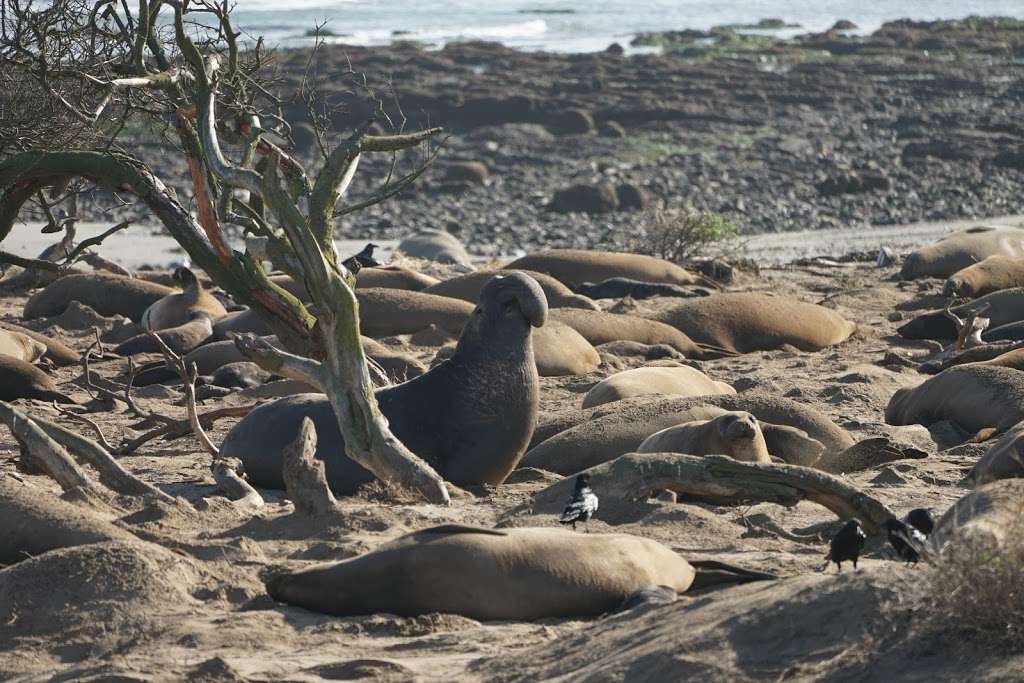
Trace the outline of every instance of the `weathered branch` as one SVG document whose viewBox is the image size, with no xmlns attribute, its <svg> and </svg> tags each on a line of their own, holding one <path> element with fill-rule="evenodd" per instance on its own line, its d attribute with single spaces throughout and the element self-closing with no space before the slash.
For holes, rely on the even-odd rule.
<svg viewBox="0 0 1024 683">
<path fill-rule="evenodd" d="M 791 465 L 742 462 L 723 455 L 695 456 L 666 453 L 640 454 L 632 453 L 587 470 L 591 477 L 591 487 L 601 499 L 617 499 L 629 501 L 647 498 L 655 490 L 670 490 L 680 494 L 700 497 L 721 504 L 737 505 L 748 502 L 772 502 L 789 507 L 803 500 L 814 502 L 829 509 L 842 519 L 858 518 L 869 534 L 881 533 L 883 523 L 895 516 L 883 503 L 832 475 L 815 469 Z M 571 494 L 575 478 L 571 477 L 555 484 L 537 494 L 534 501 L 537 511 L 559 511 Z"/>
<path fill-rule="evenodd" d="M 242 506 L 250 506 L 256 508 L 263 507 L 265 503 L 262 497 L 241 475 L 243 471 L 241 460 L 233 458 L 218 458 L 213 461 L 211 468 L 213 476 L 220 489 L 229 499 Z"/>
<path fill-rule="evenodd" d="M 285 449 L 283 456 L 282 473 L 288 497 L 294 504 L 296 514 L 315 516 L 335 511 L 337 503 L 326 480 L 324 463 L 314 458 L 317 442 L 315 427 L 311 419 L 307 417 L 302 421 L 299 433 L 294 441 Z"/>
<path fill-rule="evenodd" d="M 269 372 L 285 377 L 303 382 L 323 392 L 325 384 L 321 364 L 317 361 L 292 354 L 276 348 L 264 339 L 252 333 L 234 335 L 234 342 L 239 351 L 247 358 Z"/>
</svg>

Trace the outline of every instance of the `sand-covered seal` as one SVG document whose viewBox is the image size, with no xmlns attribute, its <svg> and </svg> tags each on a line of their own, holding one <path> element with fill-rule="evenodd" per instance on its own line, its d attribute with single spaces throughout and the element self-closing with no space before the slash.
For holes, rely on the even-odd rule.
<svg viewBox="0 0 1024 683">
<path fill-rule="evenodd" d="M 757 418 L 748 412 L 730 411 L 711 419 L 685 423 L 656 432 L 642 442 L 636 450 L 640 453 L 656 453 L 663 452 L 696 455 L 723 454 L 742 461 L 771 463 L 771 458 Z"/>
<path fill-rule="evenodd" d="M 384 337 L 417 332 L 433 324 L 454 337 L 458 336 L 474 309 L 472 304 L 458 299 L 421 292 L 380 288 L 358 289 L 358 293 L 361 333 L 371 337 Z"/>
<path fill-rule="evenodd" d="M 470 256 L 460 241 L 449 233 L 437 230 L 422 230 L 402 240 L 397 247 L 397 251 L 411 257 L 427 259 L 441 263 L 455 264 L 472 268 Z"/>
<path fill-rule="evenodd" d="M 600 356 L 594 347 L 579 333 L 567 325 L 549 319 L 544 326 L 536 330 L 533 335 L 535 362 L 540 376 L 566 376 L 590 373 L 597 369 L 601 362 Z"/>
<path fill-rule="evenodd" d="M 140 321 L 145 311 L 153 304 L 165 296 L 174 294 L 174 290 L 165 286 L 136 279 L 105 273 L 96 272 L 84 274 L 72 274 L 59 278 L 34 294 L 25 305 L 23 317 L 27 319 L 57 316 L 64 312 L 71 301 L 78 301 L 104 316 L 123 315 L 136 322 Z"/>
<path fill-rule="evenodd" d="M 607 299 L 612 298 L 619 299 L 629 297 L 640 300 L 657 297 L 693 298 L 699 296 L 706 296 L 711 293 L 705 288 L 685 287 L 673 284 L 642 281 L 623 277 L 615 277 L 596 282 L 585 282 L 576 287 L 576 292 L 593 299 Z"/>
<path fill-rule="evenodd" d="M 160 338 L 171 350 L 180 355 L 191 351 L 211 338 L 213 334 L 213 323 L 209 315 L 202 311 L 197 311 L 192 318 L 185 323 L 170 327 L 161 328 L 156 333 Z M 114 352 L 123 356 L 128 356 L 144 353 L 158 353 L 162 351 L 159 343 L 145 332 L 129 339 L 115 347 Z"/>
<path fill-rule="evenodd" d="M 1024 497 L 1024 479 L 1012 478 L 985 484 L 961 498 L 940 517 L 928 539 L 926 549 L 932 552 L 942 552 L 949 543 L 960 540 L 989 546 L 984 550 L 996 551 L 1005 543 L 1020 543 L 1020 538 L 1016 534 L 1019 529 Z"/>
<path fill-rule="evenodd" d="M 45 346 L 46 350 L 42 357 L 60 366 L 73 365 L 81 361 L 80 354 L 61 342 L 38 332 L 10 323 L 0 321 L 0 329 L 16 332 L 29 337 Z"/>
<path fill-rule="evenodd" d="M 73 399 L 60 392 L 48 375 L 38 368 L 22 360 L 0 354 L 0 401 L 10 401 L 25 398 L 64 403 L 76 403 Z"/>
<path fill-rule="evenodd" d="M 697 572 L 686 560 L 656 541 L 624 534 L 581 534 L 554 528 L 510 528 L 497 530 L 447 525 L 411 533 L 356 558 L 273 576 L 266 586 L 274 600 L 338 616 L 364 615 L 384 612 L 408 617 L 436 612 L 457 614 L 480 620 L 527 620 L 595 616 L 618 609 L 627 599 L 642 590 L 664 585 L 679 594 L 692 586 Z"/>
<path fill-rule="evenodd" d="M 970 364 L 946 369 L 916 387 L 896 390 L 885 411 L 885 419 L 888 424 L 897 425 L 921 424 L 927 426 L 943 420 L 949 420 L 971 433 L 994 427 L 999 434 L 1024 419 L 1024 373 L 1012 368 Z"/>
<path fill-rule="evenodd" d="M 572 327 L 594 346 L 615 341 L 633 341 L 648 345 L 665 344 L 679 351 L 689 358 L 704 358 L 705 350 L 700 347 L 684 333 L 668 324 L 634 316 L 597 311 L 588 311 L 572 309 L 551 310 L 551 318 Z"/>
<path fill-rule="evenodd" d="M 32 363 L 41 358 L 46 352 L 46 346 L 25 334 L 15 331 L 0 328 L 0 355 L 20 360 L 28 363 Z"/>
<path fill-rule="evenodd" d="M 218 299 L 206 291 L 197 277 L 189 268 L 181 267 L 174 270 L 174 277 L 181 285 L 182 291 L 162 298 L 145 310 L 140 323 L 146 329 L 155 331 L 179 327 L 191 322 L 204 314 L 212 323 L 227 315 L 227 311 Z"/>
<path fill-rule="evenodd" d="M 770 454 L 793 464 L 813 465 L 824 449 L 842 451 L 854 445 L 854 439 L 848 433 L 814 408 L 782 397 L 750 392 L 734 395 L 703 396 L 690 398 L 668 397 L 640 397 L 603 405 L 595 409 L 576 411 L 561 419 L 556 418 L 538 426 L 535 440 L 520 464 L 569 475 L 634 451 L 648 437 L 658 431 L 683 423 L 713 418 L 725 411 L 747 411 L 759 418 Z M 788 426 L 800 432 L 787 431 L 776 437 L 768 425 Z"/>
<path fill-rule="evenodd" d="M 533 356 L 531 329 L 545 324 L 547 308 L 542 290 L 534 281 L 520 273 L 492 279 L 481 292 L 481 300 L 464 329 L 453 356 L 414 380 L 377 391 L 377 401 L 393 432 L 408 448 L 431 464 L 447 480 L 459 485 L 500 484 L 516 465 L 529 443 L 536 420 L 539 401 L 539 381 Z M 253 410 L 229 432 L 221 449 L 221 456 L 241 459 L 253 485 L 282 489 L 282 450 L 297 437 L 303 417 L 312 418 L 319 438 L 315 457 L 325 462 L 327 481 L 336 494 L 350 493 L 373 476 L 344 455 L 344 443 L 333 411 L 325 395 L 303 394 L 278 400 Z"/>
<path fill-rule="evenodd" d="M 1017 424 L 1002 434 L 988 450 L 975 464 L 967 474 L 966 479 L 972 486 L 979 486 L 997 480 L 1009 478 L 1024 478 L 1024 422 Z"/>
<path fill-rule="evenodd" d="M 958 271 L 948 278 L 944 286 L 944 295 L 951 296 L 974 298 L 1000 290 L 1024 286 L 1024 258 L 1016 258 L 1003 255 L 991 256 L 980 262 Z"/>
<path fill-rule="evenodd" d="M 506 265 L 505 269 L 537 271 L 548 274 L 575 290 L 585 282 L 597 282 L 616 277 L 622 277 L 645 282 L 664 283 L 679 285 L 706 285 L 710 283 L 702 276 L 694 274 L 669 261 L 650 256 L 637 254 L 594 250 L 553 249 L 526 255 Z"/>
<path fill-rule="evenodd" d="M 481 288 L 496 274 L 497 270 L 482 270 L 442 281 L 423 290 L 426 293 L 455 298 L 474 303 L 478 300 Z M 544 291 L 550 309 L 567 308 L 587 309 L 597 311 L 598 307 L 593 301 L 572 291 L 558 280 L 546 274 L 534 271 L 519 270 L 537 281 Z"/>
<path fill-rule="evenodd" d="M 979 226 L 955 232 L 942 238 L 935 243 L 919 249 L 908 255 L 904 261 L 900 275 L 904 279 L 914 279 L 922 277 L 935 277 L 946 278 L 961 270 L 995 255 L 1000 255 L 1016 258 L 1024 257 L 1024 230 L 1013 228 L 998 228 Z"/>
<path fill-rule="evenodd" d="M 696 343 L 740 353 L 776 349 L 787 344 L 803 351 L 817 351 L 844 341 L 855 331 L 855 325 L 828 308 L 784 297 L 751 292 L 723 293 L 682 301 L 651 316 L 680 330 Z"/>
<path fill-rule="evenodd" d="M 583 399 L 582 408 L 589 408 L 626 398 L 648 395 L 666 395 L 686 397 L 725 394 L 736 394 L 735 389 L 726 383 L 713 380 L 698 369 L 668 361 L 660 361 L 665 365 L 641 367 L 617 373 L 603 380 L 590 389 Z"/>
</svg>

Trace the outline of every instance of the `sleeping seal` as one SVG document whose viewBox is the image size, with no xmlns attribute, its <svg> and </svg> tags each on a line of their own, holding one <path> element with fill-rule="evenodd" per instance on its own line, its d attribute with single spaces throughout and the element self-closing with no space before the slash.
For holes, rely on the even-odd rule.
<svg viewBox="0 0 1024 683">
<path fill-rule="evenodd" d="M 652 540 L 624 534 L 577 534 L 568 530 L 549 528 L 511 528 L 498 530 L 446 525 L 409 534 L 364 555 L 344 561 L 276 575 L 267 584 L 268 593 L 278 601 L 338 616 L 384 613 L 413 616 L 434 612 L 453 613 L 480 620 L 526 620 L 594 616 L 613 611 L 639 590 L 665 585 L 677 594 L 688 590 L 697 575 L 692 565 L 665 546 Z"/>
<path fill-rule="evenodd" d="M 656 453 L 663 452 L 702 455 L 722 454 L 741 461 L 771 463 L 771 458 L 757 418 L 747 411 L 731 411 L 708 420 L 690 422 L 670 427 L 655 433 L 643 441 L 636 451 L 642 453 Z"/>
<path fill-rule="evenodd" d="M 669 261 L 651 256 L 639 254 L 590 250 L 562 249 L 551 249 L 524 256 L 507 265 L 504 269 L 521 270 L 532 270 L 548 274 L 559 280 L 572 289 L 576 289 L 585 282 L 595 282 L 616 277 L 623 277 L 646 282 L 664 283 L 680 285 L 709 284 L 703 276 L 694 274 Z"/>
<path fill-rule="evenodd" d="M 25 334 L 12 330 L 0 329 L 0 355 L 18 359 L 29 363 L 33 363 L 43 356 L 47 350 L 45 345 Z"/>
<path fill-rule="evenodd" d="M 141 324 L 145 329 L 156 331 L 182 326 L 194 320 L 201 315 L 206 315 L 212 323 L 227 315 L 227 311 L 217 298 L 207 292 L 192 271 L 184 266 L 174 270 L 174 279 L 182 284 L 183 291 L 164 297 L 147 308 L 142 317 Z"/>
<path fill-rule="evenodd" d="M 516 273 L 494 278 L 482 289 L 480 303 L 472 312 L 452 357 L 406 383 L 376 391 L 377 401 L 394 434 L 412 451 L 430 463 L 445 479 L 459 485 L 499 484 L 514 469 L 530 440 L 538 413 L 539 381 L 533 355 L 531 328 L 542 326 L 547 318 L 547 305 L 540 285 L 525 275 Z M 235 426 L 227 436 L 221 450 L 222 457 L 239 457 L 253 485 L 283 489 L 281 451 L 296 438 L 304 416 L 313 419 L 318 437 L 316 457 L 324 462 L 328 483 L 337 495 L 349 493 L 373 478 L 369 472 L 344 455 L 344 444 L 333 409 L 323 394 L 299 394 L 258 407 Z"/>
<path fill-rule="evenodd" d="M 26 302 L 23 313 L 24 319 L 56 316 L 63 313 L 71 301 L 78 301 L 103 316 L 124 315 L 135 321 L 139 320 L 148 307 L 165 296 L 174 293 L 171 288 L 137 279 L 103 273 L 72 274 L 59 278 L 36 293 Z"/>
<path fill-rule="evenodd" d="M 652 365 L 619 372 L 603 380 L 590 389 L 583 399 L 582 408 L 589 408 L 631 397 L 651 395 L 666 395 L 686 397 L 737 393 L 730 385 L 712 379 L 699 370 L 670 361 L 655 361 L 664 365 Z"/>
<path fill-rule="evenodd" d="M 74 400 L 60 392 L 46 373 L 31 364 L 16 358 L 0 355 L 0 401 L 11 401 L 26 398 L 73 404 Z"/>
</svg>

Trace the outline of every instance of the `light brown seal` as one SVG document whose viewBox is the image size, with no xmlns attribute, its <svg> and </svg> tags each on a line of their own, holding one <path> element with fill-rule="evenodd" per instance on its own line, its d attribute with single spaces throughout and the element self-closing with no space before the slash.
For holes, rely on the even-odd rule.
<svg viewBox="0 0 1024 683">
<path fill-rule="evenodd" d="M 848 433 L 814 408 L 786 398 L 753 392 L 745 392 L 737 395 L 702 396 L 690 398 L 670 397 L 641 397 L 614 402 L 591 409 L 575 411 L 563 416 L 554 416 L 538 425 L 531 448 L 522 459 L 522 466 L 534 467 L 568 475 L 608 461 L 635 450 L 648 436 L 660 430 L 682 423 L 713 418 L 725 410 L 750 412 L 758 418 L 771 454 L 793 464 L 812 465 L 820 456 L 823 449 L 842 451 L 854 445 L 854 439 Z M 808 439 L 794 439 L 792 433 L 773 434 L 768 424 L 795 428 L 807 435 Z"/>
<path fill-rule="evenodd" d="M 59 341 L 29 329 L 10 323 L 0 321 L 0 329 L 16 332 L 25 335 L 47 347 L 43 357 L 60 366 L 74 365 L 81 361 L 80 354 Z"/>
<path fill-rule="evenodd" d="M 443 263 L 455 264 L 472 268 L 470 256 L 459 240 L 449 233 L 436 230 L 422 230 L 402 240 L 397 247 L 397 251 L 412 257 L 425 259 Z"/>
<path fill-rule="evenodd" d="M 23 313 L 25 319 L 57 316 L 64 312 L 71 301 L 78 301 L 104 316 L 123 315 L 138 323 L 148 307 L 163 297 L 175 293 L 171 288 L 137 279 L 97 272 L 84 274 L 72 274 L 59 278 L 34 294 L 26 303 Z"/>
<path fill-rule="evenodd" d="M 378 390 L 375 394 L 382 413 L 388 420 L 392 431 L 409 449 L 432 465 L 445 479 L 459 485 L 499 484 L 514 469 L 530 441 L 539 406 L 539 381 L 534 360 L 531 330 L 544 324 L 548 312 L 543 292 L 533 280 L 517 272 L 492 279 L 482 292 L 481 299 L 464 328 L 453 356 L 419 377 L 399 385 Z M 304 417 L 313 419 L 318 437 L 316 457 L 324 462 L 328 483 L 336 494 L 350 493 L 373 477 L 347 456 L 335 413 L 324 395 L 304 393 L 258 407 L 234 426 L 223 443 L 221 456 L 240 458 L 253 485 L 282 489 L 282 451 L 296 437 Z"/>
<path fill-rule="evenodd" d="M 597 282 L 616 277 L 623 277 L 646 282 L 664 283 L 680 285 L 708 284 L 707 280 L 663 259 L 645 255 L 594 250 L 552 249 L 524 256 L 507 265 L 506 269 L 530 270 L 545 273 L 554 277 L 574 290 L 585 282 Z"/>
<path fill-rule="evenodd" d="M 0 355 L 0 401 L 10 401 L 25 398 L 64 403 L 76 403 L 73 399 L 60 392 L 46 373 L 34 366 L 24 361 L 11 357 Z"/>
<path fill-rule="evenodd" d="M 539 374 L 544 377 L 577 375 L 592 372 L 602 363 L 599 354 L 589 342 L 569 326 L 549 320 L 545 325 L 534 332 L 534 344 L 535 360 Z"/>
<path fill-rule="evenodd" d="M 694 342 L 740 353 L 776 349 L 787 344 L 803 351 L 817 351 L 844 341 L 854 332 L 856 326 L 828 308 L 783 297 L 750 292 L 722 293 L 683 301 L 652 316 L 656 320 L 672 325 L 687 335 Z"/>
<path fill-rule="evenodd" d="M 688 358 L 704 358 L 705 352 L 685 334 L 668 324 L 634 316 L 597 311 L 590 311 L 570 309 L 558 309 L 550 311 L 552 318 L 573 328 L 594 346 L 615 341 L 633 341 L 648 345 L 665 344 L 675 349 Z"/>
<path fill-rule="evenodd" d="M 185 323 L 171 327 L 161 328 L 157 333 L 160 338 L 171 350 L 180 355 L 191 351 L 213 336 L 213 325 L 210 317 L 204 312 L 195 312 L 192 319 Z M 123 356 L 127 356 L 143 353 L 158 353 L 162 350 L 158 342 L 144 332 L 131 338 L 116 347 L 113 352 Z"/>
<path fill-rule="evenodd" d="M 694 582 L 696 571 L 686 560 L 656 541 L 624 534 L 580 534 L 556 528 L 511 528 L 496 530 L 446 525 L 408 534 L 369 553 L 344 561 L 276 575 L 267 584 L 268 591 L 275 600 L 338 616 L 364 615 L 384 612 L 408 617 L 435 612 L 452 613 L 480 620 L 527 620 L 595 616 L 618 609 L 627 599 L 642 590 L 664 585 L 677 593 L 685 592 Z"/>
<path fill-rule="evenodd" d="M 12 330 L 0 329 L 0 354 L 26 362 L 33 363 L 46 353 L 46 346 L 26 335 Z"/>
<path fill-rule="evenodd" d="M 974 298 L 1000 290 L 1024 286 L 1024 258 L 1016 258 L 1003 255 L 995 255 L 987 258 L 980 262 L 958 271 L 947 279 L 944 288 L 945 296 Z"/>
<path fill-rule="evenodd" d="M 421 291 L 441 282 L 436 278 L 402 266 L 388 265 L 390 266 L 368 267 L 361 268 L 356 276 L 357 280 L 357 289 L 368 288 L 380 288 L 401 289 L 415 291 Z M 473 303 L 478 299 L 474 298 Z"/>
<path fill-rule="evenodd" d="M 928 539 L 926 550 L 933 552 L 942 552 L 949 543 L 961 540 L 977 544 L 985 544 L 988 551 L 997 551 L 1005 542 L 1020 543 L 1020 538 L 1015 535 L 1008 538 L 1007 534 L 1020 528 L 1021 509 L 1024 498 L 1024 479 L 1014 478 L 988 483 L 962 497 L 940 517 Z"/>
<path fill-rule="evenodd" d="M 771 463 L 771 458 L 757 418 L 747 412 L 736 411 L 724 413 L 712 419 L 685 423 L 656 432 L 642 442 L 636 451 L 640 453 L 678 453 L 701 456 L 717 454 L 726 455 L 741 461 Z"/>
<path fill-rule="evenodd" d="M 641 367 L 617 373 L 603 380 L 588 391 L 583 400 L 582 407 L 589 408 L 626 398 L 647 395 L 666 395 L 686 397 L 725 394 L 736 394 L 735 390 L 726 383 L 713 380 L 699 370 L 688 366 L 675 364 L 671 361 L 663 361 L 667 365 Z"/>
<path fill-rule="evenodd" d="M 968 364 L 947 369 L 925 381 L 916 387 L 896 390 L 885 411 L 885 419 L 888 424 L 897 425 L 921 424 L 927 426 L 943 420 L 950 420 L 972 434 L 993 427 L 999 434 L 1024 419 L 1024 373 L 1011 368 Z"/>
<path fill-rule="evenodd" d="M 451 297 L 474 303 L 479 299 L 480 290 L 487 281 L 496 274 L 496 270 L 483 270 L 442 281 L 423 290 L 426 293 Z M 597 304 L 587 297 L 576 294 L 558 280 L 546 274 L 527 270 L 519 270 L 538 282 L 545 293 L 550 309 L 568 308 L 588 309 L 594 311 L 598 310 Z"/>
<path fill-rule="evenodd" d="M 228 340 L 230 333 L 240 334 L 245 333 L 251 333 L 260 336 L 268 336 L 274 334 L 273 328 L 258 313 L 251 309 L 247 309 L 239 311 L 233 311 L 213 323 L 213 340 L 218 341 Z"/>
<path fill-rule="evenodd" d="M 155 331 L 176 328 L 191 322 L 201 315 L 205 315 L 212 323 L 227 315 L 227 311 L 216 297 L 208 293 L 190 269 L 182 267 L 175 270 L 174 277 L 182 285 L 182 292 L 169 295 L 152 304 L 144 313 L 140 324 L 146 329 Z"/>
<path fill-rule="evenodd" d="M 1002 255 L 1017 258 L 1024 256 L 1024 230 L 1013 228 L 998 228 L 979 226 L 955 232 L 942 238 L 935 243 L 919 249 L 908 255 L 904 261 L 900 275 L 904 279 L 913 279 L 923 277 L 936 277 L 945 278 L 961 270 L 995 255 Z"/>
</svg>

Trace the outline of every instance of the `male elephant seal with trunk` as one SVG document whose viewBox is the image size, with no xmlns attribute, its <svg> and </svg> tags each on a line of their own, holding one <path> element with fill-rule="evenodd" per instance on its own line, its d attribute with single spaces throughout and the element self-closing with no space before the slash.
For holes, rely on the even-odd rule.
<svg viewBox="0 0 1024 683">
<path fill-rule="evenodd" d="M 543 326 L 547 316 L 547 304 L 540 286 L 528 276 L 516 273 L 494 278 L 483 288 L 479 305 L 472 312 L 453 355 L 416 379 L 376 392 L 378 403 L 394 434 L 415 453 L 431 464 L 445 479 L 459 485 L 499 484 L 514 469 L 530 441 L 537 416 L 539 397 L 539 380 L 534 360 L 531 328 Z M 240 458 L 253 485 L 282 489 L 282 450 L 297 437 L 303 417 L 313 419 L 318 437 L 316 457 L 324 462 L 329 485 L 336 494 L 351 493 L 360 485 L 372 480 L 372 475 L 345 455 L 345 446 L 332 408 L 325 395 L 303 394 L 282 399 L 255 409 L 230 431 L 221 449 L 222 456 Z"/>
<path fill-rule="evenodd" d="M 344 616 L 388 613 L 409 617 L 436 612 L 457 614 L 480 620 L 522 620 L 597 616 L 620 608 L 630 597 L 661 586 L 674 594 L 716 583 L 759 580 L 773 577 L 708 561 L 709 572 L 702 571 L 702 563 L 690 563 L 657 541 L 624 534 L 577 534 L 568 530 L 548 528 L 483 529 L 456 525 L 445 525 L 411 533 L 362 556 L 293 572 L 279 573 L 268 581 L 267 590 L 275 600 L 329 614 Z"/>
</svg>

